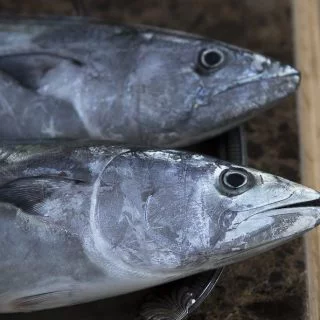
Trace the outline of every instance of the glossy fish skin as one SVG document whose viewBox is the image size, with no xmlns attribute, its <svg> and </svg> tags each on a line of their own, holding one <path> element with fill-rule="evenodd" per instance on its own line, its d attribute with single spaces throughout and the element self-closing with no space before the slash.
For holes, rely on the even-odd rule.
<svg viewBox="0 0 320 320">
<path fill-rule="evenodd" d="M 237 166 L 212 158 L 180 151 L 168 150 L 144 149 L 78 142 L 62 146 L 44 145 L 9 146 L 0 148 L 0 307 L 0 312 L 27 312 L 86 302 L 152 286 L 235 262 L 260 253 L 302 234 L 320 222 L 319 193 L 310 189 L 278 177 L 251 169 Z M 239 188 L 232 188 L 229 183 L 240 183 L 242 178 L 246 182 Z"/>
<path fill-rule="evenodd" d="M 0 116 L 2 120 L 0 139 L 67 138 L 85 138 L 111 140 L 124 143 L 164 147 L 175 147 L 187 145 L 214 136 L 235 126 L 263 110 L 273 102 L 295 91 L 300 79 L 298 71 L 291 67 L 252 52 L 220 42 L 193 35 L 144 26 L 111 26 L 79 19 L 41 20 L 0 20 Z M 205 68 L 201 59 L 206 49 L 214 53 L 207 58 L 218 65 L 210 69 Z"/>
</svg>

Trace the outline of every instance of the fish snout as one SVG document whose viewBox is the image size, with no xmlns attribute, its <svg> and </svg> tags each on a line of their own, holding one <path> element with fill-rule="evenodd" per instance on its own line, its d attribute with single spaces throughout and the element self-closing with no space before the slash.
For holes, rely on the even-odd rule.
<svg viewBox="0 0 320 320">
<path fill-rule="evenodd" d="M 251 66 L 252 71 L 257 74 L 261 74 L 265 75 L 265 78 L 271 78 L 269 79 L 278 78 L 285 78 L 289 77 L 291 82 L 298 87 L 300 83 L 301 79 L 301 73 L 297 69 L 290 65 L 281 63 L 280 62 L 267 57 L 263 56 L 259 54 L 255 54 L 252 61 Z"/>
<path fill-rule="evenodd" d="M 253 217 L 256 223 L 259 221 L 268 221 L 270 228 L 268 232 L 264 233 L 266 243 L 281 243 L 282 240 L 289 240 L 302 235 L 306 232 L 314 228 L 320 224 L 320 193 L 314 190 L 297 184 L 293 186 L 294 193 L 284 201 L 280 201 L 277 205 L 262 212 Z"/>
<path fill-rule="evenodd" d="M 266 175 L 264 186 L 273 189 L 277 189 L 275 193 L 269 195 L 270 202 L 260 207 L 256 207 L 255 209 L 241 212 L 238 213 L 236 218 L 225 233 L 223 237 L 215 244 L 214 249 L 216 253 L 222 256 L 228 256 L 228 261 L 235 261 L 246 257 L 252 253 L 257 254 L 261 253 L 278 246 L 290 240 L 302 235 L 320 224 L 320 193 L 314 190 L 292 182 L 279 178 Z M 282 194 L 281 199 L 277 198 L 277 194 Z M 236 252 L 236 258 L 232 255 Z M 268 191 L 266 188 L 264 194 Z"/>
<path fill-rule="evenodd" d="M 266 57 L 259 54 L 255 54 L 253 57 L 253 59 L 251 65 L 251 69 L 256 73 L 262 73 L 269 69 L 272 64 L 272 63 L 271 59 Z"/>
</svg>

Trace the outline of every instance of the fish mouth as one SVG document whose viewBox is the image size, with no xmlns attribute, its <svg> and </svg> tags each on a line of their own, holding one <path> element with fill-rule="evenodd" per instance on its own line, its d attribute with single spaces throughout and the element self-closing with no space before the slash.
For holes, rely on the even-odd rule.
<svg viewBox="0 0 320 320">
<path fill-rule="evenodd" d="M 257 208 L 249 215 L 245 221 L 241 221 L 244 223 L 248 220 L 253 219 L 259 219 L 265 217 L 272 217 L 295 213 L 300 215 L 302 217 L 306 215 L 307 217 L 311 211 L 317 218 L 317 226 L 320 221 L 320 193 L 306 187 L 300 186 L 297 187 L 293 185 L 293 187 L 297 190 L 293 190 L 287 197 L 276 202 L 272 204 L 267 208 Z"/>
<path fill-rule="evenodd" d="M 286 198 L 279 199 L 275 202 L 262 207 L 251 210 L 239 212 L 238 217 L 234 222 L 215 246 L 215 252 L 219 257 L 219 263 L 227 264 L 235 262 L 266 251 L 302 235 L 320 224 L 320 193 L 306 187 L 276 179 L 274 183 L 270 182 L 270 188 L 276 188 L 276 184 L 283 184 L 282 190 L 291 191 Z"/>
<path fill-rule="evenodd" d="M 263 83 L 274 82 L 287 82 L 287 90 L 282 94 L 285 96 L 291 93 L 296 90 L 299 86 L 301 81 L 301 73 L 297 70 L 289 66 L 292 70 L 290 72 L 284 73 L 280 71 L 277 73 L 273 74 L 263 77 L 260 75 L 253 76 L 248 78 L 241 79 L 237 81 L 232 84 L 218 90 L 212 94 L 213 97 L 227 92 L 232 90 L 236 88 L 240 88 L 248 85 L 252 85 L 259 82 Z"/>
<path fill-rule="evenodd" d="M 285 75 L 278 77 L 275 76 L 270 78 L 270 80 L 278 78 L 288 78 L 292 80 L 292 83 L 296 84 L 296 88 L 299 87 L 299 86 L 301 82 L 301 73 L 298 71 Z"/>
<path fill-rule="evenodd" d="M 262 78 L 259 76 L 248 78 L 219 89 L 210 94 L 212 102 L 204 106 L 197 109 L 197 113 L 201 113 L 203 109 L 204 119 L 212 119 L 213 115 L 215 116 L 214 125 L 210 122 L 206 129 L 191 135 L 186 135 L 184 139 L 174 140 L 170 141 L 166 146 L 172 148 L 177 147 L 181 147 L 202 141 L 223 133 L 249 120 L 260 112 L 269 109 L 279 100 L 286 97 L 296 91 L 300 84 L 301 79 L 300 72 L 290 66 L 291 71 L 286 73 L 279 73 Z M 221 119 L 218 119 L 216 114 L 209 108 L 217 103 L 221 103 L 220 98 L 223 102 L 224 97 L 221 95 L 227 95 L 224 110 L 220 115 Z M 234 89 L 234 94 L 240 98 L 233 102 L 229 101 L 228 93 Z M 263 88 L 263 84 L 270 84 L 267 89 Z M 254 97 L 249 93 L 254 92 Z M 202 122 L 207 120 L 198 120 Z M 252 90 L 249 86 L 253 86 Z"/>
<path fill-rule="evenodd" d="M 302 209 L 309 208 L 317 208 L 317 206 L 320 210 L 320 197 L 319 199 L 311 200 L 303 202 L 299 202 L 291 204 L 289 204 L 277 207 L 278 208 L 270 209 L 262 212 L 266 212 L 274 210 L 290 209 L 295 208 L 304 208 Z"/>
<path fill-rule="evenodd" d="M 315 199 L 317 200 L 313 200 L 302 202 L 298 202 L 281 206 L 261 212 L 260 214 L 264 215 L 270 218 L 274 218 L 273 228 L 281 228 L 278 226 L 282 225 L 282 231 L 273 239 L 275 243 L 276 242 L 282 239 L 288 238 L 289 239 L 301 235 L 310 230 L 316 227 L 320 224 L 320 199 Z M 289 220 L 293 221 L 291 226 L 291 222 L 288 222 Z M 273 242 L 271 238 L 271 242 Z"/>
<path fill-rule="evenodd" d="M 220 267 L 242 261 L 268 251 L 299 237 L 305 233 L 316 227 L 320 224 L 320 198 L 312 200 L 290 203 L 262 211 L 251 216 L 243 222 L 247 227 L 248 233 L 234 241 L 227 243 L 216 250 L 217 259 L 215 262 L 215 267 Z M 250 231 L 250 226 L 253 227 Z"/>
</svg>

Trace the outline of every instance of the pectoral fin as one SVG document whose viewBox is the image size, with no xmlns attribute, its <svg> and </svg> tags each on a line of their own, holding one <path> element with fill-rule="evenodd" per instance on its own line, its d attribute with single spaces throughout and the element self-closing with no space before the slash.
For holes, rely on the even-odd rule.
<svg viewBox="0 0 320 320">
<path fill-rule="evenodd" d="M 53 193 L 57 191 L 62 191 L 72 187 L 77 184 L 81 183 L 85 183 L 84 181 L 64 178 L 56 177 L 52 177 L 32 177 L 16 179 L 0 187 L 0 202 L 3 202 L 11 204 L 29 214 L 36 215 L 41 215 L 41 203 L 53 195 Z"/>
<path fill-rule="evenodd" d="M 46 73 L 55 68 L 63 61 L 69 61 L 73 64 L 80 65 L 82 63 L 77 60 L 55 54 L 36 52 L 31 52 L 29 53 L 22 53 L 0 56 L 0 70 L 1 70 L 8 74 L 17 81 L 24 87 L 30 89 L 35 90 L 39 87 L 41 79 L 46 75 Z"/>
<path fill-rule="evenodd" d="M 61 291 L 46 292 L 28 296 L 19 298 L 11 302 L 11 308 L 13 312 L 30 312 L 40 310 L 48 309 L 58 307 L 65 305 L 70 298 L 73 291 L 67 290 Z"/>
</svg>

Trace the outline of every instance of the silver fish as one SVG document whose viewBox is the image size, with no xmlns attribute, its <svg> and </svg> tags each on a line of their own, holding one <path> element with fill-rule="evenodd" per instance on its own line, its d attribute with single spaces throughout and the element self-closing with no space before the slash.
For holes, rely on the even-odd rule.
<svg viewBox="0 0 320 320">
<path fill-rule="evenodd" d="M 78 142 L 57 146 L 50 145 L 16 146 L 0 147 L 0 312 L 26 312 L 86 302 L 142 289 L 236 262 L 258 254 L 296 237 L 318 225 L 320 220 L 320 194 L 308 188 L 273 175 L 197 154 L 180 151 L 133 148 L 129 147 Z"/>
<path fill-rule="evenodd" d="M 188 145 L 214 136 L 235 126 L 251 117 L 271 103 L 292 93 L 298 86 L 300 77 L 298 71 L 293 68 L 256 53 L 220 42 L 189 34 L 156 28 L 140 26 L 113 26 L 81 19 L 55 20 L 22 20 L 0 20 L 0 139 L 41 138 L 85 138 L 110 140 L 132 144 L 173 147 Z"/>
</svg>

